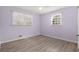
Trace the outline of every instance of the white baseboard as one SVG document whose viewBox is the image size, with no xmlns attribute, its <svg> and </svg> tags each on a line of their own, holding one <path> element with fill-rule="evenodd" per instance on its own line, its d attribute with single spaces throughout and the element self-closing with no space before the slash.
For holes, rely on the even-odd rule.
<svg viewBox="0 0 79 59">
<path fill-rule="evenodd" d="M 25 38 L 27 38 L 40 35 L 41 34 L 34 34 L 26 36 L 25 36 L 12 39 L 13 40 L 1 41 L 1 44 L 4 43 L 13 41 L 18 40 Z M 48 36 L 48 37 L 60 39 L 66 41 L 70 42 L 77 43 L 77 41 L 72 41 L 67 39 L 54 36 L 46 35 L 43 34 L 43 36 Z M 79 48 L 79 47 L 78 46 L 78 48 Z"/>
<path fill-rule="evenodd" d="M 34 34 L 30 35 L 21 37 L 13 38 L 15 39 L 5 41 L 1 41 L 1 44 L 13 41 L 22 39 L 31 37 L 41 35 L 39 34 Z"/>
<path fill-rule="evenodd" d="M 55 36 L 45 35 L 43 33 L 43 36 L 47 36 L 53 38 L 59 39 L 70 42 L 77 43 L 77 41 L 73 41 L 63 38 Z"/>
</svg>

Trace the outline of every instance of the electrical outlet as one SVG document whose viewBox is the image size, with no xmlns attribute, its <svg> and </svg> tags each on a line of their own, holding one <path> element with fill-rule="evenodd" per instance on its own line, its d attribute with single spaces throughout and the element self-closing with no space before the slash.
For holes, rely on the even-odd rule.
<svg viewBox="0 0 79 59">
<path fill-rule="evenodd" d="M 19 37 L 22 37 L 22 35 L 19 35 Z"/>
</svg>

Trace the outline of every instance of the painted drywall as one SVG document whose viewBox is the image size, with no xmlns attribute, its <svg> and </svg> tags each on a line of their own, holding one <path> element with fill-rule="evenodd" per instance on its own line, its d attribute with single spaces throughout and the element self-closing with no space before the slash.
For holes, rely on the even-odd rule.
<svg viewBox="0 0 79 59">
<path fill-rule="evenodd" d="M 13 41 L 13 39 L 18 38 L 19 35 L 23 35 L 23 37 L 30 37 L 31 36 L 39 35 L 40 34 L 40 24 L 39 24 L 40 20 L 39 20 L 39 15 L 31 13 L 29 11 L 25 11 L 25 10 L 16 7 L 0 7 L 0 11 L 1 12 L 0 15 L 1 15 L 1 19 L 0 19 L 1 23 L 0 23 L 0 27 L 1 29 L 0 30 L 2 31 L 0 32 L 0 36 L 2 36 L 0 38 L 2 42 L 3 43 L 7 41 Z M 32 26 L 14 26 L 11 23 L 12 22 L 12 13 L 13 11 L 17 11 L 17 12 L 25 13 L 25 14 L 30 14 L 33 15 L 33 23 Z M 1 32 L 3 32 L 1 33 Z M 1 29 L 2 29 L 2 30 Z M 2 38 L 1 38 L 2 37 Z"/>
<path fill-rule="evenodd" d="M 0 7 L 0 39 L 3 43 L 8 41 L 12 41 L 13 39 L 18 38 L 19 35 L 23 35 L 23 37 L 29 37 L 37 35 L 41 35 L 39 34 L 43 35 L 57 38 L 62 39 L 67 41 L 76 42 L 77 42 L 76 33 L 77 35 L 77 7 L 70 7 L 63 9 L 52 12 L 46 14 L 40 15 L 34 14 L 28 11 L 15 7 Z M 33 25 L 31 26 L 12 26 L 11 24 L 12 16 L 12 12 L 15 11 L 21 12 L 26 14 L 30 14 L 33 15 Z M 50 23 L 50 18 L 53 14 L 57 14 L 55 13 L 62 13 L 62 17 L 63 23 L 61 26 L 56 26 L 50 25 L 51 21 Z"/>
<path fill-rule="evenodd" d="M 1 41 L 2 37 L 1 39 L 2 35 L 1 37 L 2 33 L 1 35 L 2 32 L 1 25 L 0 25 L 0 49 L 1 47 Z M 0 16 L 0 24 L 1 24 L 1 15 Z M 1 13 L 1 9 L 0 12 Z"/>
<path fill-rule="evenodd" d="M 41 15 L 41 22 L 40 20 L 41 24 L 41 34 L 47 36 L 53 37 L 61 39 L 72 42 L 77 42 L 77 36 L 76 38 L 77 30 L 77 7 L 68 7 L 66 8 L 52 12 L 45 14 Z M 56 14 L 57 13 L 62 13 L 62 25 L 61 26 L 57 26 L 51 25 L 51 21 L 50 20 L 52 15 Z"/>
<path fill-rule="evenodd" d="M 78 23 L 77 21 L 78 25 L 78 33 L 76 34 L 79 34 L 79 6 L 78 9 L 78 15 L 77 19 L 78 17 Z M 77 36 L 78 38 L 78 50 L 79 48 L 79 36 Z"/>
</svg>

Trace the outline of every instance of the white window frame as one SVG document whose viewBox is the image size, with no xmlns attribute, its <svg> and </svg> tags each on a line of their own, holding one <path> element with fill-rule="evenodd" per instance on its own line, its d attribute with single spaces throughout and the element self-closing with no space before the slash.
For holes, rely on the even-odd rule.
<svg viewBox="0 0 79 59">
<path fill-rule="evenodd" d="M 25 26 L 31 26 L 33 21 L 32 22 L 33 18 L 32 15 L 29 14 L 24 14 L 24 13 L 16 12 L 15 11 L 12 13 L 12 25 L 16 25 L 16 26 L 24 26 L 25 25 Z M 19 22 L 17 23 L 17 22 Z M 19 23 L 19 24 L 18 24 Z"/>
<path fill-rule="evenodd" d="M 62 25 L 62 13 L 58 13 L 53 15 L 51 17 L 51 25 Z M 57 24 L 53 24 L 53 22 L 52 22 L 54 17 L 58 15 L 60 15 L 60 19 L 59 22 L 61 23 Z"/>
</svg>

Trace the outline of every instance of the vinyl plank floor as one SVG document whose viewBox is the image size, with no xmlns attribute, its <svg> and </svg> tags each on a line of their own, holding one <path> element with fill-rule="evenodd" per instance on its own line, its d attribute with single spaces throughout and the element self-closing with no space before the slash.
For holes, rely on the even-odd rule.
<svg viewBox="0 0 79 59">
<path fill-rule="evenodd" d="M 23 39 L 10 42 L 4 43 L 1 45 L 1 49 L 0 52 L 76 52 L 77 50 L 77 44 L 75 43 L 73 43 L 65 41 L 59 39 L 51 38 L 46 36 L 42 36 L 41 35 L 37 36 L 28 38 L 25 38 Z"/>
</svg>

